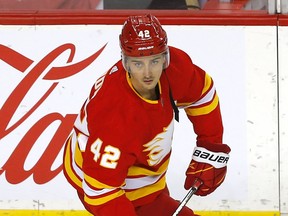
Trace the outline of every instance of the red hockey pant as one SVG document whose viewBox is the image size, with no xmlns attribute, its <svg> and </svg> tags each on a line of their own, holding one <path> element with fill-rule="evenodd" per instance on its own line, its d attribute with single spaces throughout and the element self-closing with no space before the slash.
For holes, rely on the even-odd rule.
<svg viewBox="0 0 288 216">
<path fill-rule="evenodd" d="M 170 197 L 168 189 L 166 189 L 152 202 L 148 204 L 142 206 L 136 207 L 135 211 L 136 211 L 137 216 L 172 216 L 179 204 L 179 201 L 174 200 L 172 197 Z M 198 215 L 194 214 L 192 210 L 186 206 L 184 206 L 182 210 L 179 212 L 178 216 L 196 216 Z M 86 210 L 90 212 L 89 207 L 85 204 L 84 199 L 84 195 L 78 192 L 78 195 Z"/>
</svg>

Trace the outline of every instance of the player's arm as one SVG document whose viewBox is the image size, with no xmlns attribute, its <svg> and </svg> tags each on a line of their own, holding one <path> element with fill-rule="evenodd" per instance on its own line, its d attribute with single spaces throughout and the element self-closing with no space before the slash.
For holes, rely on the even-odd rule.
<svg viewBox="0 0 288 216">
<path fill-rule="evenodd" d="M 230 149 L 228 145 L 222 143 L 223 127 L 219 100 L 214 83 L 211 77 L 201 69 L 195 65 L 194 82 L 193 86 L 196 93 L 196 99 L 191 104 L 187 103 L 185 107 L 185 110 L 188 117 L 193 124 L 194 130 L 197 136 L 196 147 L 194 150 L 192 160 L 186 173 L 185 188 L 188 189 L 192 186 L 193 182 L 198 178 L 202 180 L 203 184 L 196 194 L 204 196 L 214 191 L 225 179 L 227 169 L 226 165 L 228 161 Z M 191 87 L 191 93 L 192 91 L 192 85 Z"/>
<path fill-rule="evenodd" d="M 99 100 L 98 96 L 101 96 L 102 85 L 104 81 L 104 76 L 99 78 L 91 92 L 86 102 L 83 106 L 75 124 L 78 130 L 77 137 L 77 145 L 75 145 L 75 167 L 80 167 L 81 169 L 80 173 L 83 172 L 81 187 L 84 193 L 84 200 L 85 204 L 93 214 L 98 216 L 107 215 L 127 215 L 132 216 L 136 215 L 132 203 L 128 200 L 122 187 L 125 183 L 125 179 L 128 171 L 128 167 L 133 163 L 134 158 L 119 146 L 121 141 L 121 135 L 114 134 L 118 131 L 113 129 L 113 124 L 108 124 L 107 118 L 113 118 L 110 113 L 109 117 L 101 113 L 106 110 L 104 106 L 107 101 Z M 118 113 L 112 113 L 116 115 Z"/>
<path fill-rule="evenodd" d="M 128 168 L 134 159 L 133 157 L 128 155 L 121 149 L 116 146 L 106 143 L 99 138 L 92 142 L 87 144 L 83 158 L 83 165 L 84 179 L 82 183 L 84 194 L 84 201 L 91 211 L 97 216 L 116 215 L 127 215 L 132 216 L 136 215 L 134 208 L 130 200 L 127 199 L 125 192 L 122 188 L 125 184 L 125 177 L 127 176 Z"/>
<path fill-rule="evenodd" d="M 136 216 L 135 212 L 134 207 L 131 202 L 125 195 L 125 192 L 121 188 L 117 187 L 112 187 L 107 185 L 100 188 L 98 188 L 101 183 L 92 187 L 87 181 L 87 178 L 91 178 L 86 176 L 83 184 L 84 192 L 84 201 L 86 205 L 93 214 L 94 215 L 101 216 L 112 215 L 119 216 L 123 215 Z"/>
<path fill-rule="evenodd" d="M 127 168 L 126 168 L 133 159 L 131 156 L 127 156 L 121 151 L 111 145 L 106 145 L 98 139 L 90 144 L 89 141 L 90 140 L 88 130 L 85 131 L 86 126 L 85 121 L 80 121 L 80 118 L 77 118 L 76 123 L 77 127 L 74 127 L 73 132 L 67 141 L 64 153 L 64 164 L 63 171 L 69 182 L 78 190 L 79 197 L 87 209 L 95 215 L 128 215 L 135 216 L 134 208 L 131 202 L 126 198 L 125 193 L 121 188 L 124 183 Z"/>
</svg>

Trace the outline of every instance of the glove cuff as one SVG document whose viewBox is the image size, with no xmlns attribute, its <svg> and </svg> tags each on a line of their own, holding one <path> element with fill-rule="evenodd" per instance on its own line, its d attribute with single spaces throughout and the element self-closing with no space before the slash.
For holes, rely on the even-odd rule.
<svg viewBox="0 0 288 216">
<path fill-rule="evenodd" d="M 227 154 L 229 154 L 231 150 L 229 146 L 227 144 L 215 143 L 211 143 L 205 142 L 207 143 L 202 142 L 198 142 L 197 145 L 197 147 L 201 147 L 213 152 L 223 152 Z"/>
<path fill-rule="evenodd" d="M 195 147 L 194 150 L 192 158 L 192 160 L 202 163 L 210 164 L 211 165 L 217 169 L 220 168 L 226 167 L 227 164 L 229 159 L 229 155 L 225 153 L 221 152 L 213 152 L 201 147 Z"/>
</svg>

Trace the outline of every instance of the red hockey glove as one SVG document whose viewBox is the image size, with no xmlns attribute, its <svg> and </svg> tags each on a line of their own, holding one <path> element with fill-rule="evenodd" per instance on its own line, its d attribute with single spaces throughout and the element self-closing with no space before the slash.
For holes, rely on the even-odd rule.
<svg viewBox="0 0 288 216">
<path fill-rule="evenodd" d="M 229 155 L 230 149 L 228 145 L 224 144 L 203 144 L 196 146 L 193 153 L 192 160 L 186 172 L 185 189 L 190 189 L 195 180 L 198 179 L 202 180 L 203 184 L 200 187 L 195 194 L 201 196 L 205 196 L 211 193 L 224 181 L 226 174 L 227 168 L 226 166 L 229 159 Z"/>
</svg>

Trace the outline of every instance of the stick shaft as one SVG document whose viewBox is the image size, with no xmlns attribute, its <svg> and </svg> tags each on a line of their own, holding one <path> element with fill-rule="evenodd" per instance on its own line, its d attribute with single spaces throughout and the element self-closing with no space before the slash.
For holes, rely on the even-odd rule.
<svg viewBox="0 0 288 216">
<path fill-rule="evenodd" d="M 194 184 L 193 185 L 186 195 L 181 202 L 172 216 L 177 216 L 179 213 L 187 203 L 193 195 L 202 184 L 202 181 L 198 180 L 195 180 Z"/>
</svg>

